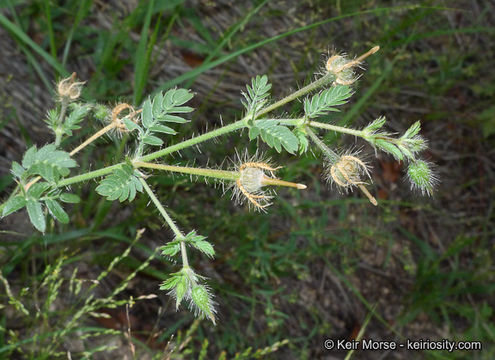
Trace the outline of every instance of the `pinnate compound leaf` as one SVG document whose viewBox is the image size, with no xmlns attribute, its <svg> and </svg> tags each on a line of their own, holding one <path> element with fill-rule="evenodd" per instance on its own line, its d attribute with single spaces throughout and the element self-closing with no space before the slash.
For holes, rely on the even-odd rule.
<svg viewBox="0 0 495 360">
<path fill-rule="evenodd" d="M 281 152 L 283 146 L 287 152 L 294 154 L 298 150 L 299 144 L 299 140 L 289 128 L 285 126 L 277 124 L 277 121 L 267 120 L 260 120 L 255 122 L 255 127 L 259 128 L 259 131 L 264 142 L 271 147 L 275 148 L 277 152 Z"/>
<path fill-rule="evenodd" d="M 140 128 L 139 140 L 147 145 L 160 146 L 164 143 L 161 139 L 153 135 L 155 133 L 162 133 L 172 135 L 178 133 L 173 129 L 162 124 L 163 122 L 178 123 L 186 123 L 187 120 L 175 114 L 189 113 L 194 110 L 192 107 L 182 106 L 194 96 L 189 90 L 183 89 L 170 89 L 164 94 L 161 92 L 154 96 L 153 99 L 149 98 L 143 104 L 141 116 L 142 124 L 146 130 L 145 131 L 137 126 L 131 125 L 129 126 L 135 129 Z"/>
<path fill-rule="evenodd" d="M 268 81 L 268 77 L 265 75 L 259 75 L 251 79 L 251 86 L 247 85 L 246 87 L 247 93 L 242 92 L 242 94 L 246 100 L 242 102 L 246 109 L 248 113 L 251 113 L 254 117 L 259 110 L 268 102 L 270 94 L 269 92 L 272 86 Z"/>
<path fill-rule="evenodd" d="M 56 182 L 62 177 L 66 176 L 70 173 L 69 169 L 77 166 L 77 163 L 71 158 L 69 153 L 61 150 L 57 150 L 55 144 L 48 144 L 38 150 L 35 146 L 31 147 L 25 154 L 22 161 L 22 165 L 26 170 L 23 176 L 39 175 L 49 182 Z"/>
<path fill-rule="evenodd" d="M 30 220 L 34 227 L 41 232 L 44 233 L 46 229 L 46 224 L 45 217 L 43 213 L 42 207 L 40 202 L 35 200 L 29 199 L 26 204 L 27 209 L 29 217 Z"/>
<path fill-rule="evenodd" d="M 324 115 L 331 111 L 337 112 L 341 111 L 335 107 L 346 103 L 353 94 L 352 90 L 349 86 L 337 85 L 323 91 L 318 94 L 315 94 L 311 99 L 307 98 L 304 102 L 304 109 L 305 113 L 308 118 L 314 118 L 319 116 Z"/>
<path fill-rule="evenodd" d="M 113 201 L 117 199 L 121 202 L 126 200 L 133 201 L 137 191 L 142 192 L 142 185 L 139 181 L 139 175 L 137 171 L 133 169 L 131 165 L 125 164 L 120 168 L 116 169 L 114 172 L 103 179 L 100 184 L 96 189 L 99 194 L 106 197 L 108 201 Z"/>
</svg>

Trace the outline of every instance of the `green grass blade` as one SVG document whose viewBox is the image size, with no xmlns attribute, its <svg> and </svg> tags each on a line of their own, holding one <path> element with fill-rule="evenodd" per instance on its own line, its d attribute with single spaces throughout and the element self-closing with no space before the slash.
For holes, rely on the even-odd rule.
<svg viewBox="0 0 495 360">
<path fill-rule="evenodd" d="M 245 53 L 247 53 L 260 47 L 297 33 L 309 30 L 331 22 L 348 18 L 370 14 L 377 14 L 389 11 L 401 11 L 417 9 L 423 7 L 415 5 L 409 5 L 411 6 L 377 8 L 368 10 L 355 12 L 334 17 L 324 20 L 316 22 L 312 24 L 300 27 L 258 42 L 226 55 L 212 62 L 205 64 L 205 63 L 180 76 L 166 82 L 155 90 L 154 93 L 168 89 L 185 81 L 197 76 L 202 73 L 221 64 L 233 59 Z M 437 8 L 436 9 L 441 10 L 441 8 Z"/>
<path fill-rule="evenodd" d="M 32 49 L 57 71 L 58 74 L 63 77 L 68 77 L 69 73 L 61 64 L 43 49 L 26 35 L 19 27 L 14 24 L 9 20 L 4 15 L 0 13 L 0 26 L 4 27 L 11 34 L 19 39 L 22 43 L 26 45 Z"/>
<path fill-rule="evenodd" d="M 50 0 L 43 0 L 43 4 L 46 20 L 48 32 L 50 45 L 51 54 L 54 59 L 58 58 L 57 57 L 56 47 L 52 21 L 51 17 L 51 13 Z"/>
<path fill-rule="evenodd" d="M 141 34 L 136 53 L 134 77 L 134 82 L 133 101 L 135 105 L 138 105 L 141 101 L 143 94 L 144 89 L 147 81 L 147 73 L 149 66 L 149 57 L 147 53 L 148 34 L 151 20 L 152 13 L 154 5 L 154 0 L 149 0 L 148 6 L 143 26 L 141 32 Z"/>
</svg>

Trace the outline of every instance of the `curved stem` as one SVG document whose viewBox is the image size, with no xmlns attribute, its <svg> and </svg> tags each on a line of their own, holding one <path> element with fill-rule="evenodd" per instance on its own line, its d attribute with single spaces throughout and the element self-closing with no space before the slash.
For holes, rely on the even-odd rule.
<svg viewBox="0 0 495 360">
<path fill-rule="evenodd" d="M 71 156 L 75 154 L 94 141 L 98 138 L 102 136 L 114 128 L 115 128 L 115 125 L 116 124 L 112 123 L 99 130 L 70 152 Z"/>
</svg>

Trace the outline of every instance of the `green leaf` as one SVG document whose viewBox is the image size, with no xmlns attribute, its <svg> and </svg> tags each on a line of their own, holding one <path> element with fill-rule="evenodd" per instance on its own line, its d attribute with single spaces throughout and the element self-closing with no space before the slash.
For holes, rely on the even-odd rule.
<svg viewBox="0 0 495 360">
<path fill-rule="evenodd" d="M 262 130 L 254 125 L 250 127 L 249 132 L 249 139 L 252 140 L 256 139 L 257 138 L 261 131 Z"/>
<path fill-rule="evenodd" d="M 215 253 L 213 246 L 207 241 L 202 240 L 200 241 L 196 241 L 192 243 L 193 246 L 200 251 L 209 257 L 212 258 L 214 257 Z"/>
<path fill-rule="evenodd" d="M 411 139 L 418 134 L 421 129 L 421 125 L 420 121 L 417 121 L 406 131 L 402 137 L 402 138 Z"/>
<path fill-rule="evenodd" d="M 176 123 L 180 123 L 181 124 L 189 122 L 185 119 L 181 117 L 173 115 L 167 114 L 166 115 L 162 115 L 158 118 L 159 120 L 160 121 Z"/>
<path fill-rule="evenodd" d="M 163 141 L 159 138 L 155 136 L 151 135 L 147 135 L 149 136 L 146 136 L 141 140 L 148 145 L 159 146 L 163 144 Z"/>
<path fill-rule="evenodd" d="M 399 148 L 395 145 L 383 139 L 375 139 L 374 143 L 377 147 L 386 152 L 392 155 L 398 160 L 403 160 L 403 155 Z"/>
<path fill-rule="evenodd" d="M 247 101 L 241 101 L 245 107 L 248 113 L 251 113 L 254 117 L 259 110 L 268 102 L 270 94 L 269 92 L 272 86 L 272 85 L 268 83 L 268 77 L 265 75 L 259 75 L 251 79 L 251 86 L 247 85 L 246 88 L 248 93 L 242 92 L 242 94 Z"/>
<path fill-rule="evenodd" d="M 123 122 L 127 129 L 130 131 L 138 130 L 139 133 L 142 133 L 143 131 L 141 127 L 130 119 L 126 117 L 126 118 L 123 119 Z"/>
<path fill-rule="evenodd" d="M 139 173 L 128 164 L 124 164 L 121 168 L 115 170 L 114 172 L 103 179 L 100 184 L 96 189 L 97 193 L 107 198 L 107 200 L 112 201 L 117 199 L 121 202 L 126 200 L 133 201 L 137 191 L 142 192 L 142 185 L 139 181 Z"/>
<path fill-rule="evenodd" d="M 150 129 L 151 131 L 156 132 L 164 133 L 174 135 L 177 133 L 174 129 L 170 128 L 170 127 L 159 124 L 154 124 Z"/>
<path fill-rule="evenodd" d="M 381 128 L 382 128 L 386 121 L 386 118 L 382 116 L 378 118 L 377 118 L 363 129 L 366 133 L 372 134 L 374 133 Z"/>
<path fill-rule="evenodd" d="M 19 195 L 13 197 L 5 203 L 2 214 L 3 218 L 4 217 L 10 214 L 19 210 L 25 206 L 26 206 L 26 200 L 23 196 Z"/>
<path fill-rule="evenodd" d="M 78 195 L 69 193 L 63 193 L 60 195 L 60 199 L 62 202 L 69 203 L 78 203 L 80 202 L 80 198 Z"/>
<path fill-rule="evenodd" d="M 307 150 L 309 146 L 309 141 L 305 132 L 302 130 L 298 128 L 293 129 L 293 131 L 294 134 L 297 138 L 299 142 L 299 154 L 304 154 Z"/>
<path fill-rule="evenodd" d="M 148 98 L 144 103 L 142 109 L 142 115 L 141 117 L 143 126 L 148 129 L 154 122 L 152 110 L 152 106 L 151 102 Z"/>
<path fill-rule="evenodd" d="M 69 168 L 77 167 L 77 163 L 71 158 L 69 153 L 61 150 L 57 150 L 55 144 L 48 144 L 37 150 L 35 146 L 31 147 L 24 155 L 22 163 L 23 167 L 26 168 L 25 176 L 35 175 L 39 175 L 49 182 L 54 182 L 59 181 L 60 177 L 67 176 L 70 172 Z"/>
<path fill-rule="evenodd" d="M 281 145 L 290 153 L 294 154 L 297 150 L 299 146 L 299 140 L 292 132 L 289 128 L 285 126 L 279 125 L 275 122 L 270 120 L 260 120 L 255 122 L 256 126 L 261 129 L 261 136 L 264 142 L 271 147 L 273 147 L 279 152 L 281 152 Z"/>
<path fill-rule="evenodd" d="M 191 294 L 191 298 L 193 302 L 203 314 L 211 318 L 213 317 L 212 311 L 210 307 L 211 303 L 210 297 L 207 290 L 204 286 L 200 285 L 199 286 L 195 286 L 192 290 Z"/>
<path fill-rule="evenodd" d="M 80 129 L 80 123 L 88 113 L 91 109 L 91 105 L 83 105 L 75 103 L 71 104 L 71 110 L 72 110 L 66 118 L 62 126 L 64 133 L 70 136 L 72 135 L 72 131 L 75 130 Z"/>
<path fill-rule="evenodd" d="M 12 174 L 18 178 L 21 178 L 25 171 L 25 169 L 18 163 L 14 161 L 13 163 L 12 161 L 12 171 L 11 169 Z"/>
<path fill-rule="evenodd" d="M 180 250 L 180 242 L 174 241 L 171 242 L 166 244 L 165 246 L 161 247 L 162 253 L 162 255 L 167 256 L 175 256 Z"/>
<path fill-rule="evenodd" d="M 41 232 L 44 233 L 46 229 L 46 225 L 45 218 L 43 212 L 42 207 L 40 202 L 35 200 L 28 200 L 26 204 L 27 209 L 29 217 L 29 218 L 34 227 Z"/>
<path fill-rule="evenodd" d="M 185 276 L 181 276 L 175 286 L 176 304 L 176 309 L 178 309 L 183 298 L 187 291 L 187 280 Z"/>
<path fill-rule="evenodd" d="M 318 94 L 316 94 L 310 99 L 306 98 L 304 102 L 304 109 L 305 113 L 308 118 L 313 118 L 319 116 L 324 115 L 331 111 L 341 111 L 334 106 L 344 105 L 353 94 L 352 90 L 349 86 L 337 85 L 325 90 Z"/>
<path fill-rule="evenodd" d="M 28 189 L 27 193 L 28 197 L 37 200 L 50 188 L 49 184 L 45 182 L 39 182 L 34 184 Z"/>
<path fill-rule="evenodd" d="M 160 287 L 161 290 L 171 290 L 175 288 L 177 284 L 181 281 L 182 275 L 182 271 L 180 272 L 171 274 L 170 278 L 169 278 L 162 283 Z"/>
<path fill-rule="evenodd" d="M 67 224 L 69 221 L 69 217 L 68 215 L 57 201 L 49 199 L 44 201 L 46 205 L 53 217 L 63 224 Z"/>
</svg>

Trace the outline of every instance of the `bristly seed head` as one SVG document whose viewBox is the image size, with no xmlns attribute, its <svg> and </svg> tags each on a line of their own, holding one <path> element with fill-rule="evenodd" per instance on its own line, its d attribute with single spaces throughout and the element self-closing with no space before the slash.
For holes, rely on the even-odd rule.
<svg viewBox="0 0 495 360">
<path fill-rule="evenodd" d="M 367 164 L 356 156 L 350 155 L 342 155 L 336 162 L 328 162 L 326 165 L 326 181 L 334 183 L 341 189 L 347 191 L 351 190 L 355 186 L 359 188 L 368 198 L 371 203 L 376 206 L 377 202 L 376 200 L 365 187 L 366 183 L 363 179 L 370 178 L 370 175 Z"/>
<path fill-rule="evenodd" d="M 273 173 L 281 167 L 273 167 L 267 162 L 255 161 L 255 158 L 251 158 L 250 161 L 247 161 L 238 166 L 239 178 L 236 180 L 233 193 L 233 198 L 239 203 L 243 203 L 247 200 L 249 204 L 253 206 L 255 210 L 264 211 L 271 203 L 272 196 L 268 195 L 263 189 L 264 186 L 280 186 L 293 187 L 299 189 L 304 189 L 307 187 L 302 184 L 298 184 L 277 179 Z"/>
</svg>

